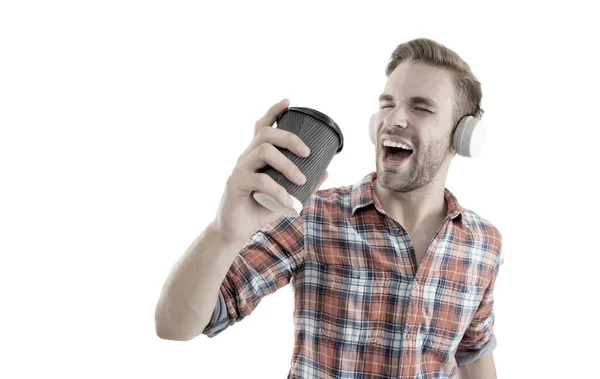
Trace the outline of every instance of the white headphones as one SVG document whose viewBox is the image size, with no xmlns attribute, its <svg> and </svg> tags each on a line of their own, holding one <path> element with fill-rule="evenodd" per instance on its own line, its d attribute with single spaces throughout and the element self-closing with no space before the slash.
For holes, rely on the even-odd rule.
<svg viewBox="0 0 600 379">
<path fill-rule="evenodd" d="M 459 122 L 454 132 L 453 139 L 453 146 L 457 154 L 466 157 L 476 157 L 480 154 L 485 138 L 486 130 L 485 125 L 481 120 L 469 115 L 462 118 Z M 376 121 L 379 113 L 374 113 L 371 117 L 369 123 L 369 131 L 371 142 L 376 146 Z"/>
</svg>

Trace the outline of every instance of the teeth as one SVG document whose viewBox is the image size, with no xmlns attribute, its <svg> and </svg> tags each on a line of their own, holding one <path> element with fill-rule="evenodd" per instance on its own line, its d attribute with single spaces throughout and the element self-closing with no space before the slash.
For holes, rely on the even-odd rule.
<svg viewBox="0 0 600 379">
<path fill-rule="evenodd" d="M 398 148 L 402 148 L 408 150 L 412 150 L 409 146 L 401 143 L 391 141 L 384 139 L 382 144 L 384 145 L 382 146 L 389 146 Z"/>
</svg>

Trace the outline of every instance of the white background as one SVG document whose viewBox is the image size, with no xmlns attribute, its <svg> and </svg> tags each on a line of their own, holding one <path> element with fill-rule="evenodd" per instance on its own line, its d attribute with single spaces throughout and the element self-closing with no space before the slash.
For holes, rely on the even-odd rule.
<svg viewBox="0 0 600 379">
<path fill-rule="evenodd" d="M 597 23 L 591 10 L 571 0 L 568 6 L 465 3 L 391 2 L 299 2 L 53 1 L 3 1 L 0 6 L 0 308 L 1 378 L 162 378 L 286 378 L 293 349 L 293 294 L 289 285 L 263 300 L 253 314 L 212 340 L 203 335 L 189 342 L 161 341 L 154 332 L 154 309 L 168 271 L 215 214 L 226 179 L 251 138 L 255 121 L 274 103 L 287 96 L 293 106 L 313 107 L 332 117 L 343 128 L 345 149 L 332 160 L 324 187 L 351 185 L 375 168 L 374 149 L 368 138 L 367 123 L 385 83 L 384 67 L 396 45 L 418 37 L 432 38 L 461 54 L 482 83 L 488 135 L 482 157 L 475 160 L 456 156 L 446 184 L 462 204 L 494 223 L 503 233 L 505 258 L 495 290 L 497 348 L 494 354 L 499 378 L 590 377 L 598 361 L 598 224 L 598 92 Z"/>
</svg>

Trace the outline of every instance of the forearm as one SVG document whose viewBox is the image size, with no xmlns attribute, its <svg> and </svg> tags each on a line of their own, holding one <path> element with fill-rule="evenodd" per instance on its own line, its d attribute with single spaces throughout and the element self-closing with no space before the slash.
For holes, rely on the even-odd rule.
<svg viewBox="0 0 600 379">
<path fill-rule="evenodd" d="M 459 367 L 459 379 L 497 379 L 495 364 L 492 353 L 488 353 L 476 361 L 461 367 Z"/>
<path fill-rule="evenodd" d="M 155 322 L 156 332 L 159 337 L 165 339 L 185 341 L 193 338 L 201 334 L 210 320 L 218 299 L 220 287 L 233 261 L 246 242 L 230 243 L 225 243 L 221 235 L 210 224 L 192 244 L 172 268 L 164 285 L 155 310 Z"/>
</svg>

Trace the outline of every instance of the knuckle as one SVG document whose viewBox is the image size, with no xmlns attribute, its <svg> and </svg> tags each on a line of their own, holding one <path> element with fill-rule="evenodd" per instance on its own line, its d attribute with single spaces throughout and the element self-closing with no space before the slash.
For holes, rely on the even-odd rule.
<svg viewBox="0 0 600 379">
<path fill-rule="evenodd" d="M 243 165 L 245 161 L 246 155 L 243 155 L 239 157 L 238 158 L 235 165 L 233 169 L 233 173 L 235 174 L 238 170 L 239 172 L 240 166 L 242 166 Z"/>
<path fill-rule="evenodd" d="M 267 127 L 260 127 L 260 129 L 258 131 L 257 136 L 259 136 L 261 138 L 265 138 L 269 132 Z"/>
<path fill-rule="evenodd" d="M 290 174 L 294 175 L 295 176 L 299 174 L 302 175 L 304 175 L 300 169 L 299 170 L 298 166 L 293 166 L 291 170 L 290 169 Z"/>
<path fill-rule="evenodd" d="M 257 135 L 258 138 L 262 141 L 267 141 L 269 138 L 270 133 L 271 135 L 271 128 L 265 126 L 265 127 L 259 129 Z"/>
<path fill-rule="evenodd" d="M 291 133 L 292 135 L 292 142 L 295 144 L 299 145 L 303 145 L 304 143 L 303 141 L 298 135 Z"/>
<path fill-rule="evenodd" d="M 269 154 L 271 145 L 268 143 L 265 142 L 258 146 L 258 153 L 261 158 L 266 158 Z"/>
<path fill-rule="evenodd" d="M 289 145 L 290 144 L 294 144 L 296 135 L 293 133 L 286 130 L 282 130 L 281 132 L 283 133 L 281 137 L 281 141 Z"/>
<path fill-rule="evenodd" d="M 294 164 L 294 163 L 290 161 L 289 166 L 289 170 L 290 174 L 295 175 L 297 174 L 295 173 L 301 173 L 301 171 L 298 167 L 298 166 Z"/>
<path fill-rule="evenodd" d="M 235 185 L 242 182 L 241 178 L 246 176 L 247 174 L 244 167 L 242 165 L 238 165 L 236 166 L 235 166 L 229 178 L 229 183 Z"/>
<path fill-rule="evenodd" d="M 269 129 L 273 129 L 269 125 L 265 125 L 264 123 L 262 124 L 257 124 L 257 126 L 255 126 L 255 135 L 264 135 L 264 133 L 269 133 Z"/>
<path fill-rule="evenodd" d="M 262 188 L 263 188 L 267 187 L 270 181 L 270 177 L 267 174 L 263 173 L 259 173 L 257 179 L 258 185 Z"/>
<path fill-rule="evenodd" d="M 235 179 L 236 175 L 235 170 L 234 171 L 228 178 L 226 182 L 226 187 L 231 187 L 235 185 Z"/>
</svg>

